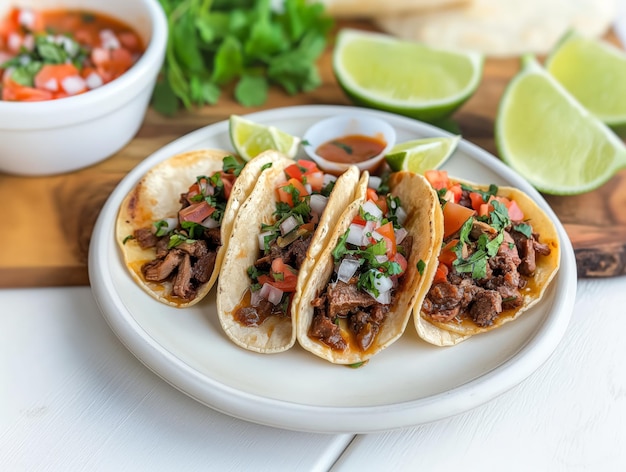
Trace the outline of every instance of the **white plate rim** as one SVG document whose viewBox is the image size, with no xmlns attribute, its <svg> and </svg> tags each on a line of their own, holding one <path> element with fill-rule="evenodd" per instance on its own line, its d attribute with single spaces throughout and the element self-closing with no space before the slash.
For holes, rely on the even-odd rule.
<svg viewBox="0 0 626 472">
<path fill-rule="evenodd" d="M 127 190 L 151 167 L 187 145 L 196 141 L 208 132 L 227 133 L 228 121 L 222 121 L 194 131 L 166 145 L 141 162 L 122 179 L 103 207 L 94 228 L 89 251 L 89 271 L 90 283 L 95 300 L 110 327 L 127 349 L 151 370 L 167 382 L 194 399 L 216 410 L 237 418 L 265 425 L 300 431 L 323 433 L 369 433 L 409 427 L 441 419 L 470 410 L 500 395 L 523 381 L 548 359 L 564 335 L 573 311 L 577 283 L 574 253 L 564 228 L 542 196 L 522 178 L 496 158 L 472 143 L 461 139 L 458 147 L 477 161 L 490 167 L 508 181 L 530 195 L 546 211 L 556 224 L 561 244 L 561 269 L 553 282 L 554 298 L 550 315 L 545 318 L 532 338 L 512 357 L 494 369 L 469 382 L 443 393 L 400 403 L 350 407 L 333 407 L 301 404 L 268 398 L 235 389 L 204 376 L 161 347 L 128 313 L 121 299 L 116 293 L 111 274 L 101 262 L 107 245 L 112 235 L 112 221 Z M 303 105 L 255 112 L 244 116 L 254 121 L 270 123 L 280 116 L 300 116 L 321 117 L 345 112 L 372 113 L 390 121 L 410 123 L 433 136 L 445 136 L 450 134 L 431 125 L 394 114 L 355 107 L 335 105 Z"/>
</svg>

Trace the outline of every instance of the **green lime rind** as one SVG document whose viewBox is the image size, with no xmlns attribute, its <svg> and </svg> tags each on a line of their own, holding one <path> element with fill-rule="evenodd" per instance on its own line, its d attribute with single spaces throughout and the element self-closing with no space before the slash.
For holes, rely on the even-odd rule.
<svg viewBox="0 0 626 472">
<path fill-rule="evenodd" d="M 384 34 L 348 29 L 344 29 L 339 32 L 333 54 L 332 68 L 338 83 L 346 95 L 356 104 L 407 116 L 431 123 L 448 117 L 471 97 L 478 87 L 482 78 L 484 55 L 473 52 L 460 52 L 429 47 L 423 44 L 399 40 Z"/>
<path fill-rule="evenodd" d="M 450 157 L 456 149 L 461 136 L 454 136 L 450 137 L 440 137 L 426 138 L 408 141 L 396 144 L 385 157 L 387 163 L 393 171 L 407 170 L 422 174 L 428 170 L 437 169 L 443 165 Z"/>
<path fill-rule="evenodd" d="M 297 153 L 301 140 L 301 138 L 293 136 L 273 126 L 256 123 L 236 115 L 231 115 L 229 121 L 229 135 L 231 143 L 239 156 L 246 161 L 248 161 L 263 152 L 269 150 L 275 150 L 280 152 L 289 158 L 294 158 Z"/>
<path fill-rule="evenodd" d="M 622 92 L 626 89 L 626 52 L 610 43 L 600 39 L 586 37 L 575 30 L 571 30 L 564 34 L 550 52 L 545 62 L 545 69 L 588 110 L 620 135 L 626 130 L 626 93 Z"/>
<path fill-rule="evenodd" d="M 500 102 L 496 119 L 495 132 L 496 145 L 502 160 L 524 177 L 539 190 L 547 194 L 566 195 L 585 193 L 602 185 L 613 176 L 618 169 L 626 167 L 626 146 L 608 127 L 588 111 L 529 54 L 522 57 L 522 69 L 508 84 Z"/>
</svg>

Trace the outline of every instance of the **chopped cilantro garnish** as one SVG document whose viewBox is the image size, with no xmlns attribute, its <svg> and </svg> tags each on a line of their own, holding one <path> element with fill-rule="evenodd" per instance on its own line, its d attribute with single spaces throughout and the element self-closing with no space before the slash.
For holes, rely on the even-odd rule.
<svg viewBox="0 0 626 472">
<path fill-rule="evenodd" d="M 523 234 L 524 236 L 528 238 L 532 238 L 532 227 L 526 223 L 522 223 L 514 226 L 513 225 L 513 229 Z"/>
<path fill-rule="evenodd" d="M 180 245 L 180 244 L 187 243 L 191 244 L 191 243 L 195 242 L 195 240 L 190 238 L 186 235 L 180 233 L 174 232 L 170 237 L 168 245 L 168 249 L 171 249 Z"/>
<path fill-rule="evenodd" d="M 424 274 L 425 266 L 426 266 L 425 262 L 421 259 L 417 262 L 416 267 L 418 271 L 421 276 Z"/>
<path fill-rule="evenodd" d="M 167 234 L 168 223 L 164 220 L 159 220 L 159 221 L 152 223 L 155 228 L 155 234 L 157 237 L 161 237 Z"/>
<path fill-rule="evenodd" d="M 498 187 L 494 184 L 490 185 L 488 190 L 484 191 L 473 187 L 463 183 L 461 183 L 461 188 L 466 191 L 480 194 L 484 202 L 488 202 L 491 196 L 496 196 L 498 191 Z"/>
<path fill-rule="evenodd" d="M 123 239 L 122 244 L 125 245 L 127 241 L 134 239 L 135 239 L 134 235 L 130 234 L 132 235 L 128 235 Z"/>
<path fill-rule="evenodd" d="M 223 158 L 223 172 L 230 173 L 236 176 L 239 176 L 245 165 L 246 162 L 240 163 L 234 156 L 230 155 Z"/>
</svg>

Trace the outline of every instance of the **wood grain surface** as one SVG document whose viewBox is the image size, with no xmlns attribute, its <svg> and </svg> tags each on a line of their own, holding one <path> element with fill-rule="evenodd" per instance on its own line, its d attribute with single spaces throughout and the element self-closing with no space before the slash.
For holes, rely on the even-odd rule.
<svg viewBox="0 0 626 472">
<path fill-rule="evenodd" d="M 309 93 L 289 96 L 278 90 L 272 90 L 267 105 L 257 108 L 245 108 L 234 102 L 230 93 L 225 91 L 217 105 L 180 113 L 170 119 L 148 109 L 143 125 L 134 139 L 119 152 L 101 163 L 86 169 L 62 175 L 42 177 L 23 177 L 0 174 L 0 214 L 3 223 L 0 227 L 0 287 L 26 287 L 88 284 L 87 263 L 88 250 L 92 229 L 102 206 L 118 182 L 135 166 L 157 149 L 187 133 L 215 122 L 227 119 L 232 114 L 245 114 L 263 109 L 308 104 L 351 104 L 338 87 L 331 69 L 331 43 L 319 63 L 323 85 Z M 545 196 L 563 223 L 576 252 L 578 277 L 605 277 L 626 274 L 626 172 L 622 171 L 598 190 L 579 196 L 561 197 Z M 498 102 L 506 85 L 519 69 L 519 61 L 515 59 L 487 59 L 483 79 L 475 94 L 453 117 L 465 138 L 497 156 L 493 131 Z M 371 29 L 368 24 L 349 22 L 341 25 Z"/>
</svg>

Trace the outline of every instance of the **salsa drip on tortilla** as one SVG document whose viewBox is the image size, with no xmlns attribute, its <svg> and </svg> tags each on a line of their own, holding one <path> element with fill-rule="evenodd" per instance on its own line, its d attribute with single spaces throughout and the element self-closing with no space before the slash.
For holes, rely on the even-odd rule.
<svg viewBox="0 0 626 472">
<path fill-rule="evenodd" d="M 320 170 L 313 161 L 299 160 L 284 169 L 286 180 L 275 186 L 275 201 L 274 224 L 262 224 L 259 235 L 259 255 L 254 264 L 248 267 L 247 272 L 250 279 L 249 294 L 235 311 L 234 317 L 237 322 L 246 326 L 259 326 L 269 316 L 291 317 L 291 303 L 297 288 L 299 270 L 304 262 L 316 228 L 337 178 Z"/>
<path fill-rule="evenodd" d="M 379 194 L 372 188 L 367 189 L 367 198 L 332 252 L 335 267 L 329 284 L 311 303 L 315 311 L 307 335 L 318 340 L 336 351 L 343 351 L 355 343 L 361 351 L 365 351 L 373 344 L 391 306 L 398 286 L 406 271 L 413 241 L 412 237 L 403 226 L 407 216 L 399 198 L 388 194 Z M 348 333 L 342 332 L 339 319 L 347 320 Z"/>
<path fill-rule="evenodd" d="M 498 196 L 498 187 L 493 184 L 484 190 L 449 179 L 446 171 L 427 171 L 424 175 L 438 193 L 444 216 L 444 232 L 438 267 L 431 287 L 421 308 L 427 319 L 440 323 L 470 323 L 482 328 L 491 326 L 505 310 L 518 310 L 524 303 L 523 292 L 531 287 L 539 258 L 551 255 L 550 245 L 540 242 L 540 235 L 533 231 L 532 221 L 527 218 L 515 200 Z"/>
<path fill-rule="evenodd" d="M 161 283 L 168 281 L 172 284 L 172 296 L 185 301 L 192 301 L 197 295 L 199 287 L 209 281 L 214 271 L 217 253 L 222 244 L 221 235 L 221 223 L 233 185 L 243 166 L 231 156 L 226 156 L 223 160 L 223 170 L 216 172 L 209 176 L 201 175 L 190 186 L 187 192 L 180 194 L 180 208 L 177 214 L 155 222 L 149 227 L 136 229 L 132 236 L 143 249 L 156 248 L 155 259 L 145 262 L 140 269 L 145 281 Z"/>
</svg>

